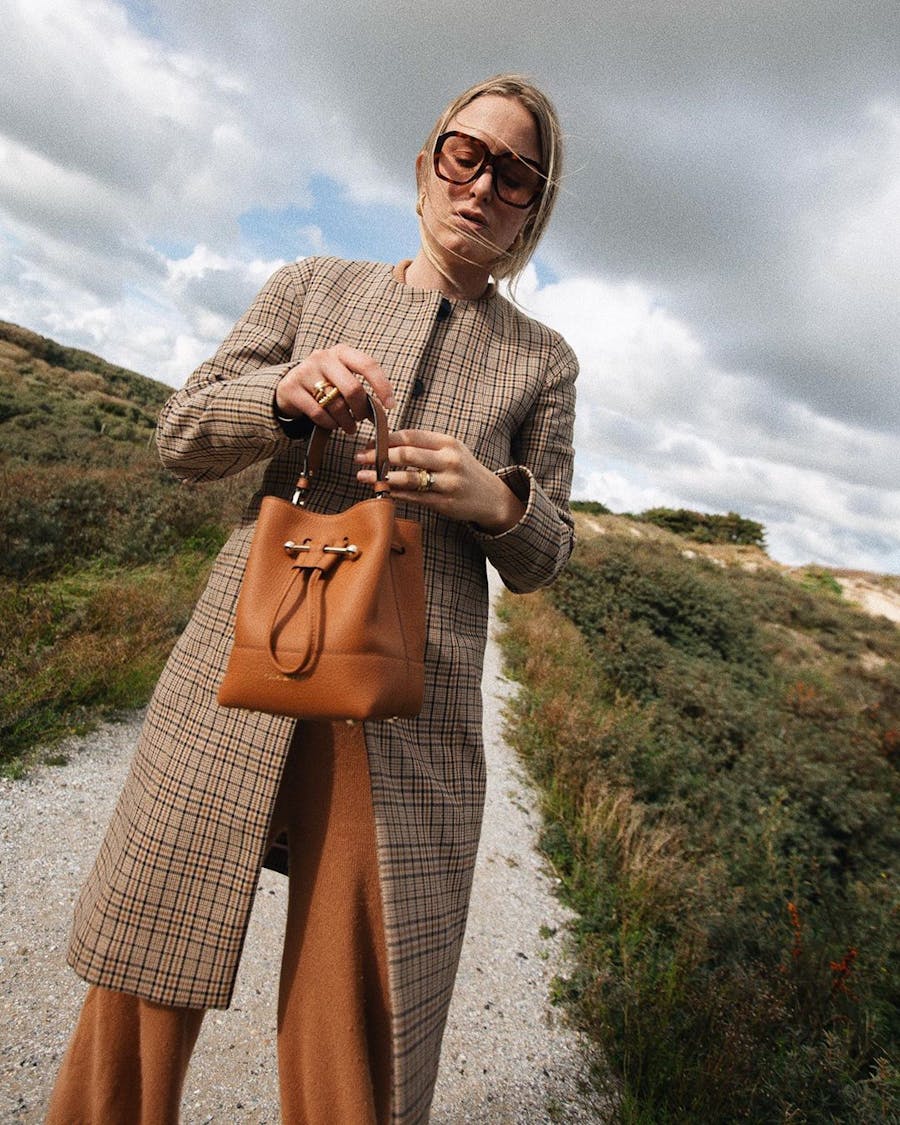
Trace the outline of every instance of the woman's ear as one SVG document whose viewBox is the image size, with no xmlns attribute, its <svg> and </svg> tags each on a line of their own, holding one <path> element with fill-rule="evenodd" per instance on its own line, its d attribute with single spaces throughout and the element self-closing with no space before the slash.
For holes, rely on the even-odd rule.
<svg viewBox="0 0 900 1125">
<path fill-rule="evenodd" d="M 416 209 L 416 213 L 421 216 L 424 203 L 425 193 L 424 178 L 425 180 L 425 153 L 420 151 L 416 158 L 415 165 L 417 193 Z"/>
</svg>

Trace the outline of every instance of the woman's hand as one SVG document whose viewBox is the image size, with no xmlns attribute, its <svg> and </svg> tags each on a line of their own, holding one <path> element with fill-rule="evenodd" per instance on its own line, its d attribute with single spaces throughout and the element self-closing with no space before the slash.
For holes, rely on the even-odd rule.
<svg viewBox="0 0 900 1125">
<path fill-rule="evenodd" d="M 453 437 L 432 431 L 404 430 L 390 434 L 389 462 L 392 468 L 387 477 L 393 497 L 419 504 L 452 519 L 471 522 L 487 533 L 496 535 L 513 527 L 524 514 L 525 506 L 504 482 L 475 458 L 465 445 Z M 357 462 L 365 466 L 374 466 L 375 450 L 370 448 L 356 455 Z M 375 470 L 367 467 L 356 474 L 362 483 L 375 483 Z"/>
<path fill-rule="evenodd" d="M 395 404 L 391 387 L 386 375 L 376 361 L 362 351 L 345 345 L 336 346 L 314 351 L 298 364 L 289 369 L 278 384 L 275 397 L 276 412 L 283 417 L 292 418 L 305 415 L 322 428 L 331 430 L 340 427 L 350 435 L 356 432 L 356 420 L 367 416 L 366 389 L 360 380 L 364 378 L 386 409 L 391 409 Z M 323 405 L 317 400 L 330 385 L 340 393 Z"/>
</svg>

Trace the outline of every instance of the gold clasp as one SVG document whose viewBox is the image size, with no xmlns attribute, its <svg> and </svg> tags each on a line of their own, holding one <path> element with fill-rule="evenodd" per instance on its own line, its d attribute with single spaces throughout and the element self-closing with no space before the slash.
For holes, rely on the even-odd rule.
<svg viewBox="0 0 900 1125">
<path fill-rule="evenodd" d="M 311 549 L 309 542 L 298 544 L 291 540 L 287 540 L 283 545 L 284 550 L 292 557 L 297 557 L 298 554 L 303 551 L 310 551 Z"/>
<path fill-rule="evenodd" d="M 354 558 L 358 556 L 360 552 L 356 544 L 347 544 L 343 546 L 336 546 L 326 545 L 321 548 L 324 553 L 336 554 Z M 301 552 L 309 552 L 312 548 L 309 541 L 302 543 L 297 543 L 292 540 L 288 540 L 283 545 L 283 549 L 292 557 L 296 557 Z"/>
</svg>

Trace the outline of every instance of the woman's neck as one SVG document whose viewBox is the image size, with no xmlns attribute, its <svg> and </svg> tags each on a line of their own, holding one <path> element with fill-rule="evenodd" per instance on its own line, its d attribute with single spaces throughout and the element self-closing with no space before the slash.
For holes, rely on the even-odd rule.
<svg viewBox="0 0 900 1125">
<path fill-rule="evenodd" d="M 420 288 L 436 290 L 453 299 L 477 299 L 484 295 L 490 285 L 490 271 L 483 268 L 462 263 L 455 263 L 444 271 L 437 268 L 420 248 L 417 254 L 405 271 L 404 280 L 407 284 Z"/>
</svg>

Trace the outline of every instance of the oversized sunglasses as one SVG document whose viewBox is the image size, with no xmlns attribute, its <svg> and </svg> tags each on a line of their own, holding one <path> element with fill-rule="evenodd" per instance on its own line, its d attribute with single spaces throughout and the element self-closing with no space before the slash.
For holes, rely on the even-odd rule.
<svg viewBox="0 0 900 1125">
<path fill-rule="evenodd" d="M 437 137 L 433 158 L 435 174 L 444 181 L 459 185 L 473 182 L 490 168 L 494 189 L 499 199 L 513 207 L 528 208 L 539 198 L 546 181 L 546 175 L 537 162 L 510 152 L 493 154 L 481 140 L 459 131 L 448 131 Z"/>
</svg>

